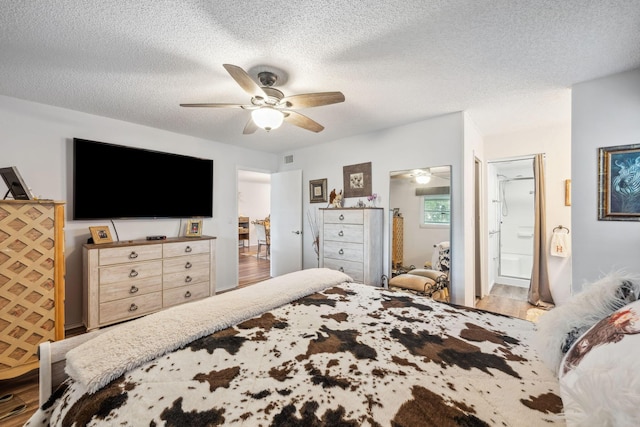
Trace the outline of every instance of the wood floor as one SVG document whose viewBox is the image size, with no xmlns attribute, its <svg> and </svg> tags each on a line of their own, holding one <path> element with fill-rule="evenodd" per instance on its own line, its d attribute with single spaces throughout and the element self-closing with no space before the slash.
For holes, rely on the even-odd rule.
<svg viewBox="0 0 640 427">
<path fill-rule="evenodd" d="M 270 278 L 270 259 L 266 258 L 266 252 L 264 247 L 261 248 L 260 257 L 257 256 L 257 246 L 253 246 L 251 247 L 247 247 L 239 248 L 239 258 L 238 287 L 244 287 Z"/>
<path fill-rule="evenodd" d="M 36 370 L 17 378 L 6 380 L 0 380 L 0 396 L 10 393 L 17 397 L 14 402 L 20 404 L 22 400 L 26 405 L 26 409 L 23 413 L 4 419 L 0 419 L 0 425 L 4 427 L 21 427 L 32 415 L 36 411 L 38 404 L 38 371 Z M 509 286 L 495 285 L 491 294 L 476 303 L 476 307 L 486 310 L 525 319 L 527 310 L 534 307 L 526 302 L 526 294 L 522 295 L 522 291 Z M 239 287 L 245 287 L 263 280 L 270 278 L 270 260 L 264 258 L 264 250 L 261 257 L 256 257 L 256 248 L 239 248 Z M 67 332 L 68 337 L 84 332 L 81 328 L 76 330 Z M 0 408 L 5 411 L 5 403 Z"/>
<path fill-rule="evenodd" d="M 492 288 L 490 294 L 481 299 L 476 302 L 476 308 L 523 319 L 526 319 L 528 310 L 535 307 L 527 302 L 527 288 L 499 284 L 495 284 Z"/>
</svg>

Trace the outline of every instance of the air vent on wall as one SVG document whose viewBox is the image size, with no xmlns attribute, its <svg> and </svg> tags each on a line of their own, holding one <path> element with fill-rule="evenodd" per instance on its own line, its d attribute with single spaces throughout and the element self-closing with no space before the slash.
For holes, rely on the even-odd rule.
<svg viewBox="0 0 640 427">
<path fill-rule="evenodd" d="M 287 164 L 293 163 L 293 155 L 288 155 L 284 157 L 284 163 Z"/>
</svg>

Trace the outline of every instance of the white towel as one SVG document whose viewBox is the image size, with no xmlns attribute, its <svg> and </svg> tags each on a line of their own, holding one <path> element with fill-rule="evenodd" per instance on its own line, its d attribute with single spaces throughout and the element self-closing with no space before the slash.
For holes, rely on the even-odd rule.
<svg viewBox="0 0 640 427">
<path fill-rule="evenodd" d="M 559 231 L 555 231 L 552 236 L 551 241 L 551 250 L 550 252 L 552 256 L 563 257 L 568 257 L 570 254 L 570 240 L 567 233 Z"/>
</svg>

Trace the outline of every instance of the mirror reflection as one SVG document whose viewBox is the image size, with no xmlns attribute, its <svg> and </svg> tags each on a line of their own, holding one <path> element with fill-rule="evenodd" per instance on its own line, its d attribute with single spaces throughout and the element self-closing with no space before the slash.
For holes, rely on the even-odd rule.
<svg viewBox="0 0 640 427">
<path fill-rule="evenodd" d="M 412 290 L 432 296 L 437 299 L 448 300 L 448 279 L 450 267 L 450 205 L 451 201 L 450 190 L 451 167 L 447 165 L 390 172 L 390 191 L 389 195 L 391 275 L 389 287 L 399 287 Z"/>
</svg>

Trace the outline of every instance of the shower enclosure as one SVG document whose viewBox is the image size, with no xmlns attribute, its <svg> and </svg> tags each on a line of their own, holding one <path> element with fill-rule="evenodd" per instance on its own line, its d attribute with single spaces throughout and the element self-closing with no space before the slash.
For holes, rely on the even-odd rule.
<svg viewBox="0 0 640 427">
<path fill-rule="evenodd" d="M 529 287 L 532 272 L 533 262 L 534 206 L 535 182 L 533 170 L 533 156 L 529 157 L 488 162 L 489 206 L 489 258 L 491 263 L 489 282 L 492 286 L 495 283 L 525 287 Z"/>
</svg>

